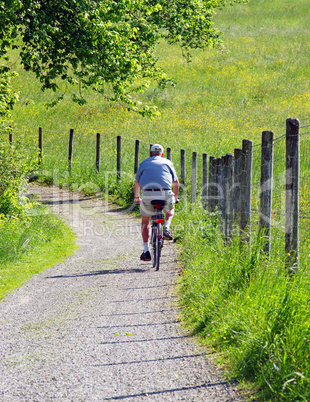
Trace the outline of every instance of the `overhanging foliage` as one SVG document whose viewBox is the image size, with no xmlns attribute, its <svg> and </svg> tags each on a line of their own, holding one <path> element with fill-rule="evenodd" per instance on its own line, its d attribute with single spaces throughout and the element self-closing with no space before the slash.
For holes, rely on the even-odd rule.
<svg viewBox="0 0 310 402">
<path fill-rule="evenodd" d="M 154 51 L 156 44 L 163 38 L 172 43 L 180 43 L 186 57 L 190 59 L 189 49 L 218 45 L 220 41 L 220 32 L 214 28 L 211 20 L 216 10 L 227 3 L 242 2 L 243 0 L 119 0 L 55 0 L 51 2 L 40 0 L 0 0 L 0 55 L 5 55 L 8 48 L 19 45 L 21 62 L 26 70 L 33 71 L 42 84 L 42 89 L 58 90 L 58 78 L 72 84 L 77 84 L 80 89 L 74 100 L 84 104 L 81 88 L 90 87 L 106 96 L 109 100 L 121 102 L 130 109 L 138 111 L 143 114 L 152 114 L 152 108 L 140 104 L 132 94 L 145 90 L 154 81 L 163 86 L 172 83 L 163 70 L 157 66 L 157 58 Z M 17 41 L 21 38 L 21 44 Z"/>
</svg>

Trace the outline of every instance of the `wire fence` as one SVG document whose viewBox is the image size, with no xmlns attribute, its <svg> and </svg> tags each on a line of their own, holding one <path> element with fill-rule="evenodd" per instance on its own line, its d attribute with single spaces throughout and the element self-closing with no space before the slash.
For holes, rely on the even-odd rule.
<svg viewBox="0 0 310 402">
<path fill-rule="evenodd" d="M 286 124 L 293 125 L 294 131 L 287 128 L 287 132 L 271 140 L 272 155 L 263 161 L 264 146 L 263 142 L 252 146 L 252 171 L 247 173 L 248 181 L 252 181 L 251 186 L 251 217 L 249 224 L 251 235 L 251 240 L 260 235 L 266 237 L 266 251 L 274 258 L 286 256 L 289 267 L 297 267 L 301 263 L 306 268 L 310 260 L 310 165 L 309 161 L 310 147 L 310 131 L 305 130 L 309 125 L 304 125 L 300 127 L 298 119 L 288 119 Z M 262 182 L 262 176 L 269 164 L 270 176 L 268 181 Z M 270 205 L 270 218 L 264 214 L 264 205 L 268 201 Z M 293 156 L 289 154 L 293 142 L 297 152 Z M 262 225 L 261 221 L 265 221 L 266 225 Z M 236 182 L 241 181 L 236 176 Z M 265 233 L 260 230 L 265 228 Z M 242 154 L 238 157 L 242 160 Z M 295 166 L 291 165 L 292 161 Z"/>
<path fill-rule="evenodd" d="M 306 261 L 310 264 L 310 195 L 310 131 L 306 130 L 310 125 L 301 126 L 300 149 L 301 166 L 300 173 L 300 195 L 299 210 L 300 224 L 299 228 L 300 234 L 300 258 Z"/>
<path fill-rule="evenodd" d="M 198 160 L 199 156 L 197 152 L 192 152 L 191 161 L 186 160 L 185 150 L 180 150 L 180 163 L 177 162 L 181 184 L 191 204 L 201 198 L 203 207 L 209 212 L 218 214 L 224 237 L 228 240 L 236 235 L 240 236 L 240 245 L 250 245 L 260 235 L 265 243 L 265 252 L 273 258 L 286 256 L 288 267 L 297 267 L 301 264 L 306 267 L 310 261 L 310 140 L 310 124 L 299 125 L 299 119 L 286 119 L 286 133 L 275 138 L 272 131 L 262 132 L 262 143 L 254 144 L 249 140 L 243 140 L 239 148 L 235 148 L 233 152 L 218 158 L 202 153 L 202 166 Z M 111 157 L 115 162 L 115 181 L 120 181 L 123 175 L 133 178 L 139 164 L 139 157 L 146 156 L 150 145 L 135 141 L 135 146 L 128 145 L 133 155 L 127 153 L 127 161 L 122 160 L 122 138 L 118 135 Z M 99 174 L 103 169 L 100 151 L 103 149 L 102 139 L 98 132 L 93 145 L 95 153 L 87 152 L 88 158 L 93 159 L 93 171 Z M 67 165 L 69 175 L 76 167 L 73 156 L 74 140 L 74 131 L 70 130 L 68 151 L 61 149 L 63 166 Z M 42 128 L 39 128 L 39 163 L 43 162 L 43 149 Z M 172 150 L 167 148 L 167 157 L 171 160 Z M 83 160 L 82 164 L 89 170 L 91 166 Z M 13 138 L 11 133 L 8 139 L 12 145 Z M 178 158 L 174 149 L 173 158 Z M 51 159 L 53 155 L 47 155 Z"/>
</svg>

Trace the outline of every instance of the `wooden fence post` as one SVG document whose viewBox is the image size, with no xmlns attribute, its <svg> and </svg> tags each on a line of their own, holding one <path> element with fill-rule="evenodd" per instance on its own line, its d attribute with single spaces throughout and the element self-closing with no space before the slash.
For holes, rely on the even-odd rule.
<svg viewBox="0 0 310 402">
<path fill-rule="evenodd" d="M 208 200 L 208 155 L 205 153 L 204 152 L 202 156 L 203 158 L 203 169 L 202 188 L 202 200 L 203 208 L 205 209 L 207 208 Z"/>
<path fill-rule="evenodd" d="M 243 140 L 242 147 L 242 161 L 241 184 L 241 200 L 240 223 L 240 244 L 241 246 L 247 242 L 250 247 L 251 227 L 251 200 L 252 178 L 252 165 L 253 143 L 251 140 Z"/>
<path fill-rule="evenodd" d="M 215 183 L 214 190 L 214 210 L 218 209 L 218 213 L 219 213 L 220 205 L 220 200 L 221 194 L 220 187 L 220 183 L 221 163 L 221 158 L 217 158 L 215 161 L 215 166 L 214 185 Z"/>
<path fill-rule="evenodd" d="M 180 158 L 181 172 L 180 181 L 181 185 L 185 186 L 185 178 L 186 172 L 185 174 L 186 168 L 185 151 L 184 149 L 181 149 Z"/>
<path fill-rule="evenodd" d="M 135 143 L 135 152 L 134 169 L 134 174 L 136 174 L 138 170 L 139 164 L 139 140 L 136 140 Z"/>
<path fill-rule="evenodd" d="M 96 169 L 99 174 L 100 168 L 100 133 L 97 133 L 96 140 Z"/>
<path fill-rule="evenodd" d="M 39 166 L 40 166 L 42 162 L 43 140 L 43 132 L 42 127 L 39 127 L 38 145 L 39 151 L 38 158 L 38 162 Z"/>
<path fill-rule="evenodd" d="M 120 180 L 121 178 L 121 136 L 117 136 L 117 180 Z"/>
<path fill-rule="evenodd" d="M 73 146 L 73 140 L 74 130 L 72 129 L 70 129 L 69 142 L 68 160 L 68 162 L 69 171 L 71 171 L 72 166 L 72 162 Z"/>
<path fill-rule="evenodd" d="M 209 174 L 208 193 L 208 206 L 209 212 L 214 212 L 215 208 L 214 207 L 215 187 L 215 169 L 216 167 L 215 162 L 215 158 L 214 156 L 210 156 L 209 161 Z"/>
<path fill-rule="evenodd" d="M 196 201 L 197 182 L 197 152 L 193 152 L 192 155 L 192 166 L 191 185 L 191 202 L 193 205 Z"/>
<path fill-rule="evenodd" d="M 171 161 L 171 149 L 169 146 L 167 149 L 167 159 Z"/>
<path fill-rule="evenodd" d="M 262 134 L 262 142 L 261 165 L 260 199 L 260 211 L 259 230 L 262 234 L 266 241 L 264 245 L 264 250 L 267 255 L 270 253 L 271 241 L 271 223 L 272 201 L 272 189 L 273 167 L 273 147 L 274 133 L 271 131 L 264 131 Z"/>
<path fill-rule="evenodd" d="M 232 239 L 233 235 L 233 176 L 234 162 L 234 158 L 233 154 L 229 153 L 225 157 L 225 236 L 226 240 Z"/>
<path fill-rule="evenodd" d="M 225 158 L 223 155 L 219 160 L 219 170 L 218 201 L 218 207 L 220 219 L 220 226 L 223 233 L 224 233 L 225 211 L 226 207 L 225 192 L 225 181 L 226 171 L 225 162 Z"/>
<path fill-rule="evenodd" d="M 285 240 L 286 262 L 287 268 L 296 269 L 298 268 L 299 231 L 299 170 L 300 169 L 299 162 L 300 150 L 299 127 L 299 120 L 290 118 L 286 120 L 286 208 L 285 231 Z"/>
<path fill-rule="evenodd" d="M 234 221 L 236 225 L 236 226 L 240 227 L 240 222 L 241 200 L 241 183 L 242 161 L 242 149 L 238 148 L 234 148 L 234 189 L 233 193 L 234 207 Z"/>
</svg>

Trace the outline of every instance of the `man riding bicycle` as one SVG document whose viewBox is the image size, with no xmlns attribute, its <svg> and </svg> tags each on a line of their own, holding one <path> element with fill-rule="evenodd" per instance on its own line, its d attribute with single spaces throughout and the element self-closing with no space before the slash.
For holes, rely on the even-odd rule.
<svg viewBox="0 0 310 402">
<path fill-rule="evenodd" d="M 166 204 L 163 210 L 165 213 L 165 223 L 163 233 L 165 239 L 172 240 L 173 238 L 170 228 L 171 221 L 174 215 L 174 204 L 178 202 L 179 185 L 178 178 L 173 163 L 169 160 L 163 157 L 163 147 L 158 144 L 153 144 L 150 150 L 150 157 L 142 161 L 136 174 L 136 179 L 134 185 L 135 202 L 140 204 L 140 212 L 142 216 L 141 232 L 142 234 L 144 250 L 141 255 L 140 259 L 144 261 L 151 261 L 151 256 L 149 250 L 149 227 L 150 217 L 155 214 L 154 206 L 151 203 L 152 200 L 165 200 Z M 140 199 L 140 187 L 142 192 L 142 196 Z"/>
</svg>

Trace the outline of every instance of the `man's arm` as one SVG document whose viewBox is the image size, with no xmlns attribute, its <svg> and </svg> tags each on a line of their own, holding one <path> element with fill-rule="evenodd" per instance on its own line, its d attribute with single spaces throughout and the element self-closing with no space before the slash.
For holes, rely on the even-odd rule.
<svg viewBox="0 0 310 402">
<path fill-rule="evenodd" d="M 178 202 L 179 186 L 179 181 L 177 180 L 172 183 L 173 191 L 175 197 L 175 201 L 176 203 Z"/>
<path fill-rule="evenodd" d="M 136 180 L 135 179 L 134 186 L 134 190 L 135 202 L 139 203 L 141 202 L 140 195 L 140 185 L 138 181 Z"/>
</svg>

